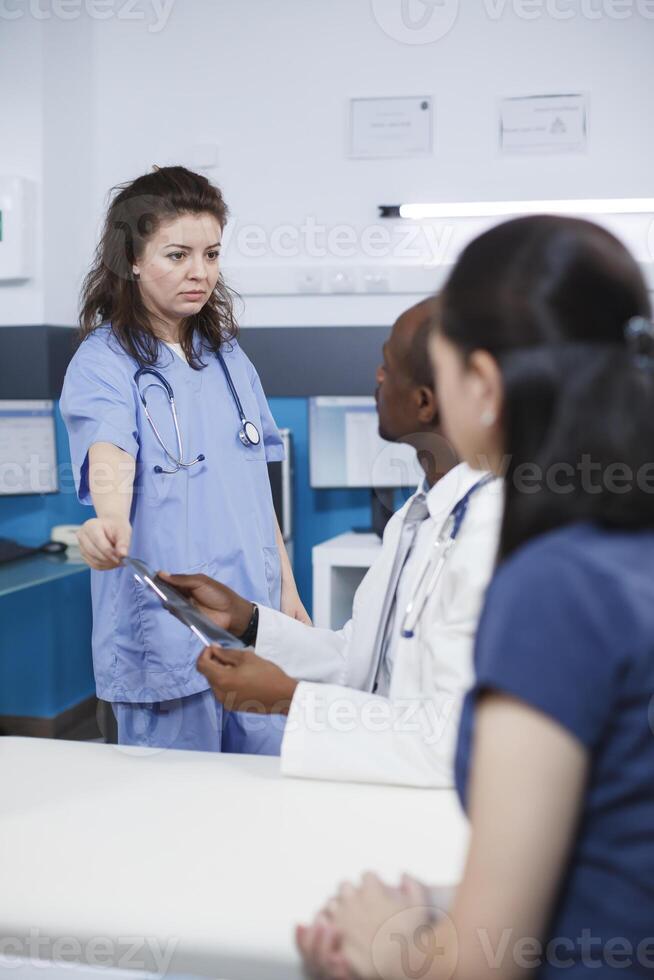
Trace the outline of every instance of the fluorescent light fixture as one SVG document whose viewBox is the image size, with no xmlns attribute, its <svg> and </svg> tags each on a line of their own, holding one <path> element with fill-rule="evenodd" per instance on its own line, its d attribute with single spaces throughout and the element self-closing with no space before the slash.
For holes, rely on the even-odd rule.
<svg viewBox="0 0 654 980">
<path fill-rule="evenodd" d="M 431 203 L 403 204 L 399 206 L 381 206 L 380 211 L 382 217 L 396 217 L 398 212 L 400 217 L 417 220 L 432 218 L 455 218 L 513 216 L 539 214 L 579 215 L 638 214 L 654 214 L 654 198 L 628 199 L 576 199 L 457 203 Z"/>
</svg>

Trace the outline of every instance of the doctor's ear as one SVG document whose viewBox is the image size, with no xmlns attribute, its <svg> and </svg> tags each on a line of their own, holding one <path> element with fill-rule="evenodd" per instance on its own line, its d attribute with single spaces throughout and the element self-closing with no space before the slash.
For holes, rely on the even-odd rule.
<svg viewBox="0 0 654 980">
<path fill-rule="evenodd" d="M 437 412 L 437 405 L 435 392 L 433 388 L 426 386 L 421 386 L 417 389 L 418 399 L 418 417 L 420 422 L 427 425 L 432 424 Z"/>
</svg>

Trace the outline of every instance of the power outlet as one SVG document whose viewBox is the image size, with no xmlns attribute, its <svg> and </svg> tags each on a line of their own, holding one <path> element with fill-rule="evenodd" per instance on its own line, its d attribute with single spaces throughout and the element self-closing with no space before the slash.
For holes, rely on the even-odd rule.
<svg viewBox="0 0 654 980">
<path fill-rule="evenodd" d="M 323 289 L 323 271 L 320 269 L 305 269 L 297 270 L 296 281 L 296 288 L 299 293 L 306 294 L 314 294 L 321 293 Z"/>
<path fill-rule="evenodd" d="M 345 267 L 333 268 L 329 270 L 327 281 L 329 292 L 337 294 L 348 294 L 357 292 L 358 278 L 356 269 Z"/>
<path fill-rule="evenodd" d="M 369 293 L 389 293 L 391 284 L 390 281 L 390 272 L 371 269 L 364 269 L 362 272 L 362 280 L 364 292 Z"/>
</svg>

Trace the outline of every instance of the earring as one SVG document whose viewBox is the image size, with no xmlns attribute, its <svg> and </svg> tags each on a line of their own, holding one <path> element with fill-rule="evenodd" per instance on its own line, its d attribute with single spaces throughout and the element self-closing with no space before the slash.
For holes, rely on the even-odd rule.
<svg viewBox="0 0 654 980">
<path fill-rule="evenodd" d="M 133 276 L 135 280 L 141 279 L 140 278 L 140 273 L 135 269 L 133 269 Z"/>
<path fill-rule="evenodd" d="M 483 427 L 488 428 L 495 424 L 496 420 L 496 413 L 490 409 L 485 409 L 482 413 L 480 417 L 480 422 Z"/>
</svg>

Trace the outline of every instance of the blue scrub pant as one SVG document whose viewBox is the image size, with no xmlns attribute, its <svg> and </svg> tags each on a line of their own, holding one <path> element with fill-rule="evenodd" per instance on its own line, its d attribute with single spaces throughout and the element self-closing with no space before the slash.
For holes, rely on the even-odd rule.
<svg viewBox="0 0 654 980">
<path fill-rule="evenodd" d="M 279 715 L 263 715 L 226 711 L 210 690 L 186 697 L 155 703 L 137 703 L 117 702 L 112 704 L 118 727 L 118 744 L 122 745 L 218 752 L 225 752 L 279 756 L 286 717 Z"/>
</svg>

